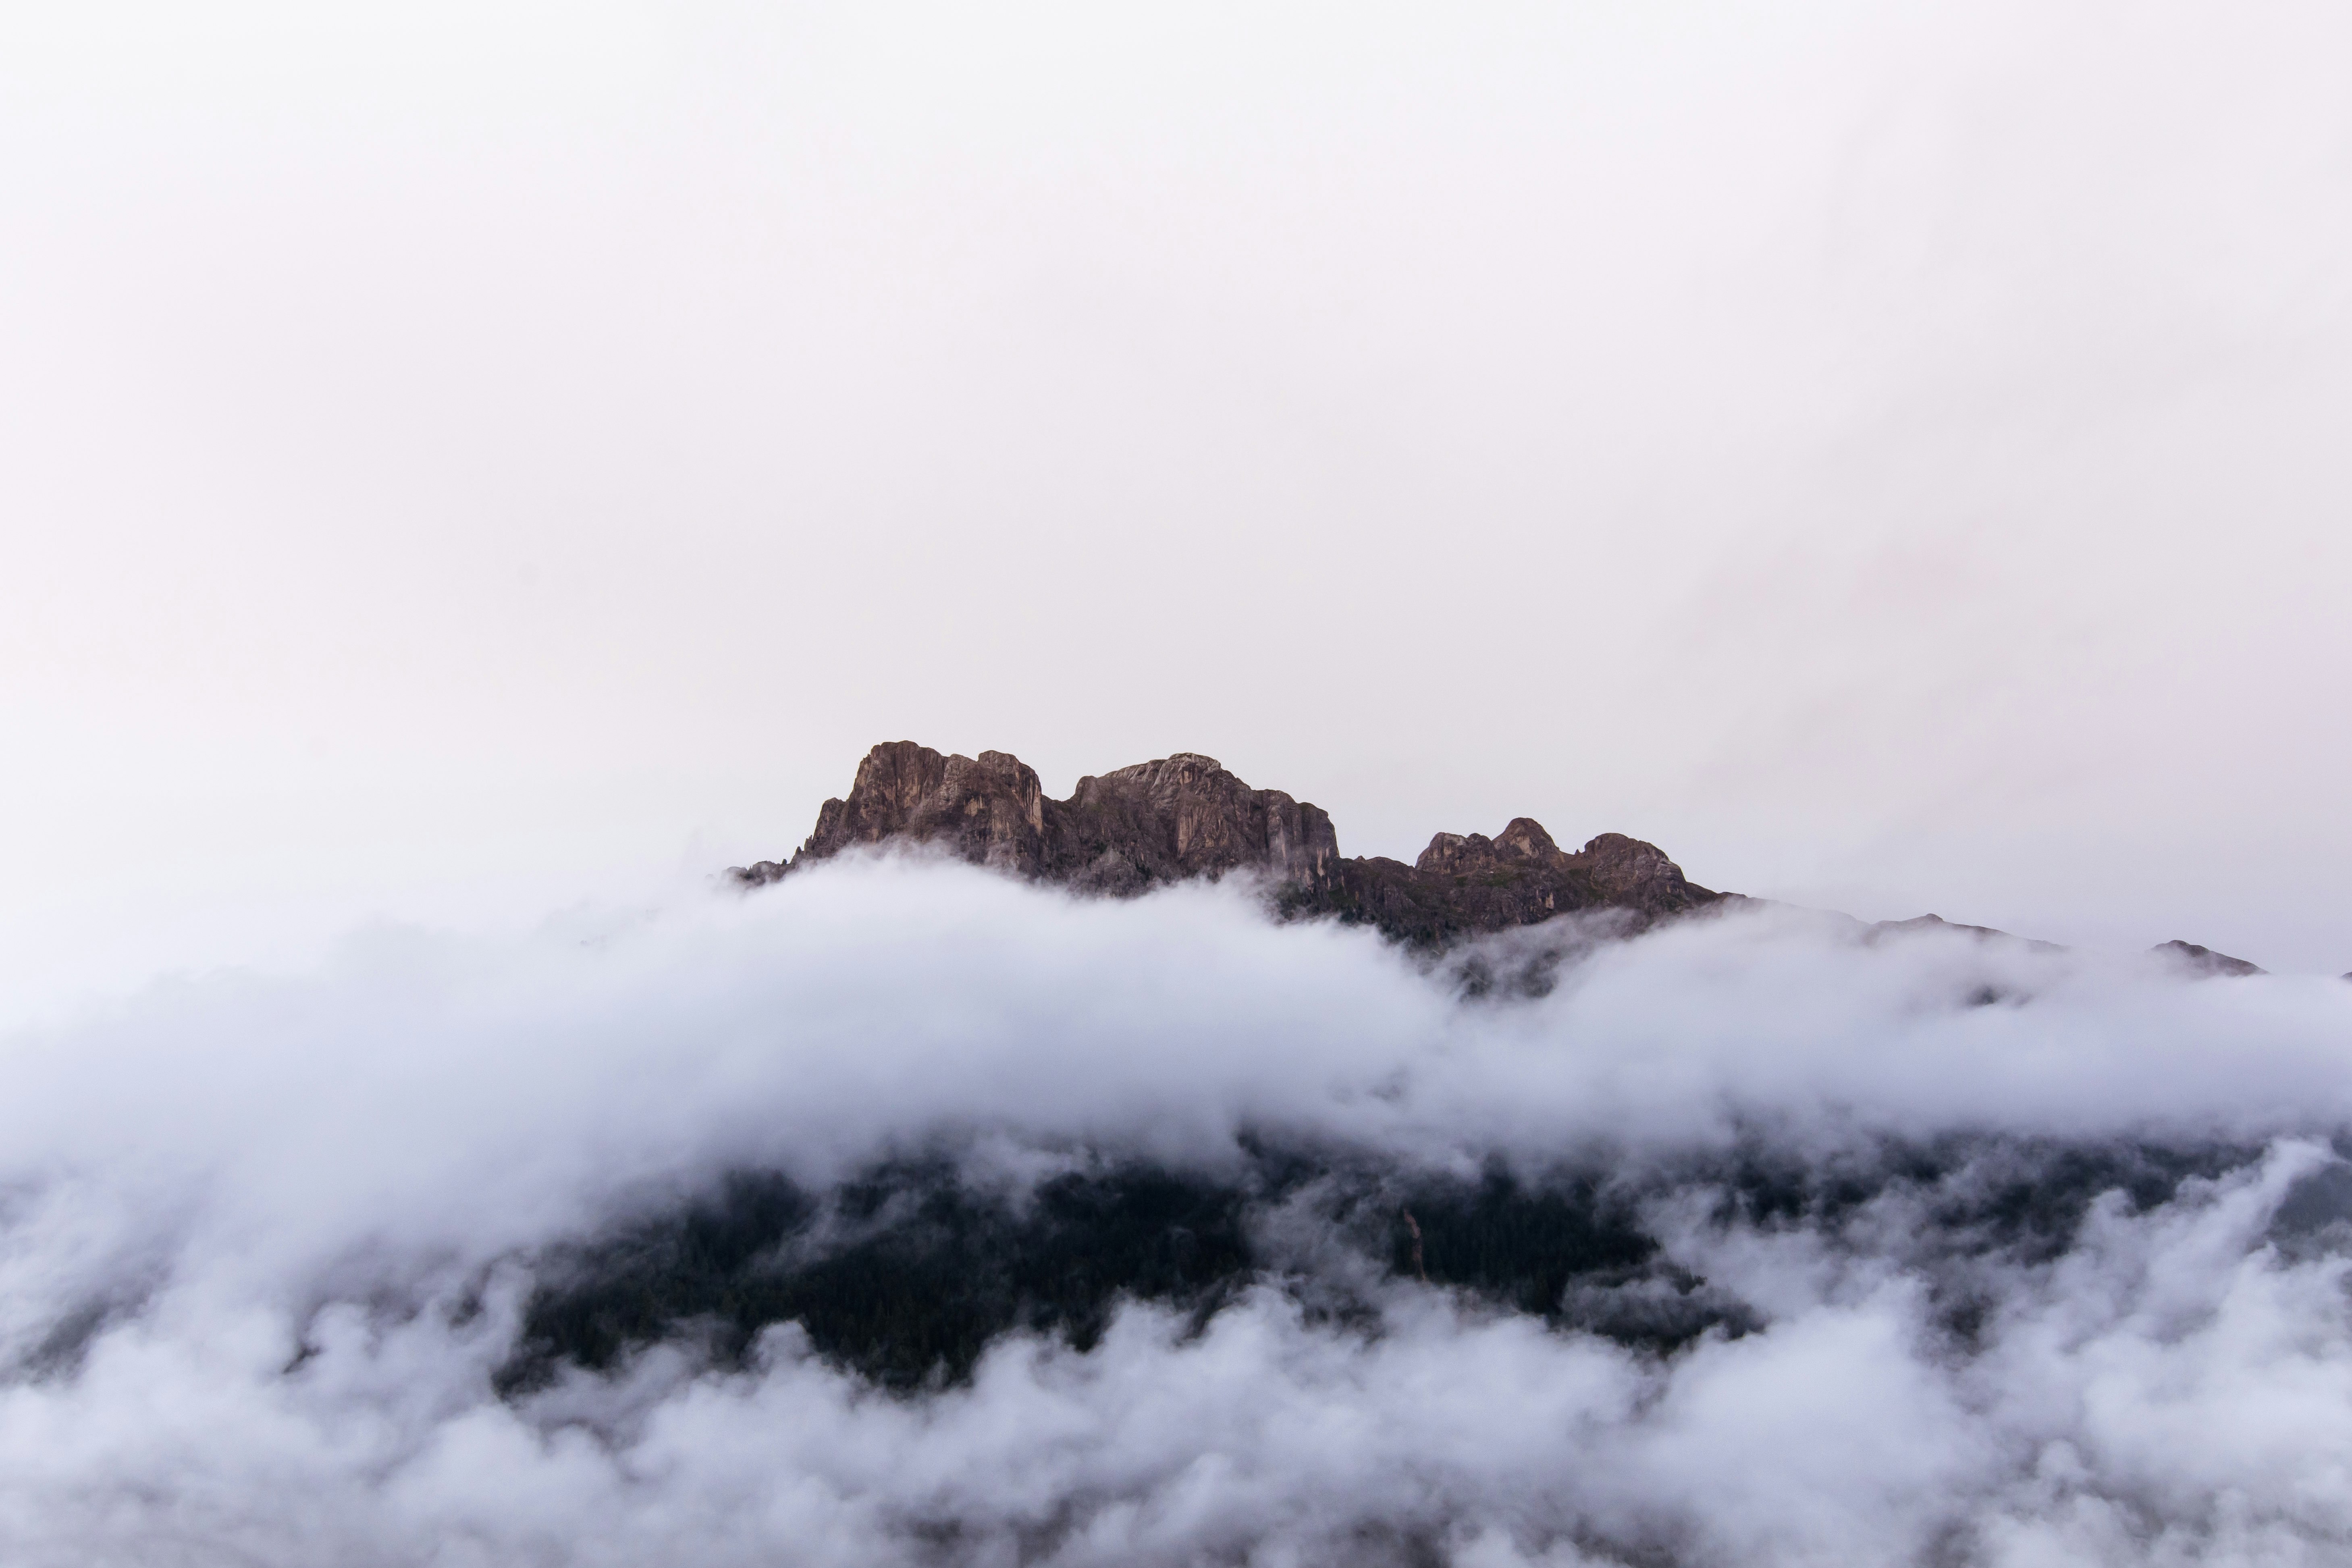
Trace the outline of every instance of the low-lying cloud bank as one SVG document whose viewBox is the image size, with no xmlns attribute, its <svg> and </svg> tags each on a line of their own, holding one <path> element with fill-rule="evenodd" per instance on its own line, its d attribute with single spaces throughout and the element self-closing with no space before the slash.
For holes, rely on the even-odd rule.
<svg viewBox="0 0 2352 1568">
<path fill-rule="evenodd" d="M 564 921 L 514 944 L 373 931 L 310 980 L 189 982 L 0 1051 L 0 1539 L 19 1563 L 1842 1563 L 2332 1562 L 2352 1544 L 2352 1183 L 2330 1142 L 2352 1121 L 2352 984 L 2288 978 L 2190 980 L 2158 964 L 1925 931 L 1875 940 L 1801 913 L 1754 909 L 1572 952 L 1547 994 L 1465 998 L 1460 965 L 1427 971 L 1360 931 L 1269 924 L 1240 889 L 1185 887 L 1132 903 L 1078 903 L 962 868 L 892 860 L 831 866 L 749 898 L 713 897 L 640 917 Z M 996 1282 L 1004 1312 L 959 1356 L 901 1287 L 928 1258 Z M 614 1280 L 667 1303 L 595 1357 L 567 1352 L 612 1319 Z M 895 1378 L 843 1346 L 857 1334 L 898 1354 Z"/>
</svg>

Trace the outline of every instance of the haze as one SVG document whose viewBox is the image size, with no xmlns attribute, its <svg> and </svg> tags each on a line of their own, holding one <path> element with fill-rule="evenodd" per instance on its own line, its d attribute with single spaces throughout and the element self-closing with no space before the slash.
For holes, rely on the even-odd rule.
<svg viewBox="0 0 2352 1568">
<path fill-rule="evenodd" d="M 0 26 L 0 711 L 14 763 L 0 774 L 0 925 L 18 1011 L 163 970 L 283 956 L 371 916 L 473 921 L 787 850 L 876 740 L 1016 751 L 1060 794 L 1081 774 L 1190 748 L 1330 810 L 1345 853 L 1393 853 L 1531 814 L 1568 842 L 1614 828 L 1659 842 L 1700 882 L 1885 918 L 1925 910 L 2096 947 L 2188 937 L 2285 971 L 2352 968 L 2345 431 L 2352 426 L 2352 17 L 2335 5 L 779 6 L 12 6 Z"/>
</svg>

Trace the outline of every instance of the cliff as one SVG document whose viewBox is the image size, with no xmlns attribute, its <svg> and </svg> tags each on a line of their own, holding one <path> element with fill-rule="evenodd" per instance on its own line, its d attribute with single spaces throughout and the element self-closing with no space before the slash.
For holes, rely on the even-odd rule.
<svg viewBox="0 0 2352 1568">
<path fill-rule="evenodd" d="M 985 752 L 971 759 L 902 742 L 876 745 L 860 764 L 847 798 L 825 801 L 814 831 L 789 862 L 762 861 L 730 874 L 755 886 L 851 848 L 895 842 L 929 845 L 976 864 L 1094 893 L 1126 897 L 1171 881 L 1243 871 L 1262 875 L 1282 912 L 1366 923 L 1418 946 L 1440 946 L 1458 937 L 1528 925 L 1578 910 L 1623 909 L 1638 924 L 1712 903 L 1725 896 L 1692 884 L 1654 845 L 1607 833 L 1572 852 L 1562 850 L 1537 821 L 1517 817 L 1496 837 L 1439 833 L 1412 866 L 1383 858 L 1342 858 L 1328 815 L 1280 791 L 1254 789 L 1203 754 L 1181 753 L 1080 780 L 1068 800 L 1045 797 L 1035 772 L 1007 752 Z"/>
</svg>

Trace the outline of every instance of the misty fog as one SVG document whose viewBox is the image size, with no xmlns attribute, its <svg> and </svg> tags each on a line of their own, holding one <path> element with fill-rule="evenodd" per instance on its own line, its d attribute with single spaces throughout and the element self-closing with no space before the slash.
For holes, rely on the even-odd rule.
<svg viewBox="0 0 2352 1568">
<path fill-rule="evenodd" d="M 2352 984 L 2296 978 L 2198 979 L 2147 956 L 2053 951 L 1943 930 L 1887 934 L 1800 910 L 1756 909 L 1683 921 L 1627 942 L 1570 942 L 1543 985 L 1465 993 L 1462 963 L 1412 959 L 1361 930 L 1274 923 L 1244 885 L 1180 887 L 1131 903 L 1080 902 L 964 867 L 893 858 L 835 863 L 761 891 L 574 910 L 513 941 L 384 926 L 352 935 L 314 973 L 178 981 L 6 1045 L 0 1215 L 0 1527 L 19 1563 L 1676 1563 L 2322 1562 L 2352 1531 L 2351 1174 L 2329 1141 L 2352 1120 Z M 1222 1203 L 1239 1257 L 1202 1288 L 1106 1286 L 1090 1319 L 1012 1319 L 961 1362 L 888 1377 L 825 1321 L 769 1322 L 721 1354 L 705 1307 L 583 1358 L 555 1346 L 523 1377 L 516 1359 L 593 1268 L 637 1268 L 665 1227 L 754 1175 L 813 1205 L 733 1286 L 853 1245 L 840 1194 L 866 1183 L 869 1231 L 947 1212 L 906 1173 L 921 1167 L 1013 1247 L 1029 1215 L 1146 1176 Z M 1549 1300 L 1514 1297 L 1462 1248 L 1462 1229 L 1503 1192 L 1521 1225 L 1580 1203 L 1641 1267 L 1578 1273 Z"/>
</svg>

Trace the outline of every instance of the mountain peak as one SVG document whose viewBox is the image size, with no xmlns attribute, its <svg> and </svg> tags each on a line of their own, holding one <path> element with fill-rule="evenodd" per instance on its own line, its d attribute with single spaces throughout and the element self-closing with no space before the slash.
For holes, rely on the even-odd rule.
<svg viewBox="0 0 2352 1568">
<path fill-rule="evenodd" d="M 2177 939 L 2158 944 L 2149 951 L 2196 974 L 2205 976 L 2238 977 L 2266 974 L 2267 971 L 2251 962 L 2217 952 L 2201 945 Z"/>
<path fill-rule="evenodd" d="M 1532 817 L 1513 818 L 1496 837 L 1438 833 L 1412 868 L 1384 858 L 1342 858 L 1328 814 L 1280 791 L 1253 788 L 1204 753 L 1181 752 L 1080 779 L 1068 800 L 1046 798 L 1034 771 L 1008 752 L 984 752 L 973 759 L 900 741 L 875 746 L 859 765 L 848 796 L 823 803 L 814 829 L 788 862 L 762 861 L 731 874 L 753 887 L 852 849 L 897 843 L 924 845 L 1007 873 L 1100 895 L 1129 896 L 1173 881 L 1239 872 L 1264 878 L 1283 912 L 1372 924 L 1395 938 L 1427 947 L 1592 908 L 1622 908 L 1641 923 L 1717 901 L 1723 895 L 1692 885 L 1656 846 L 1610 832 L 1567 854 Z"/>
</svg>

